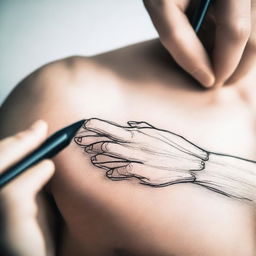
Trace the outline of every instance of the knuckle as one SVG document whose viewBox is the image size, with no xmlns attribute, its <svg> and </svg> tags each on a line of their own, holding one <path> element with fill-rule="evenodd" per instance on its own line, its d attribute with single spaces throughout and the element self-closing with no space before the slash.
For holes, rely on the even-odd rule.
<svg viewBox="0 0 256 256">
<path fill-rule="evenodd" d="M 101 150 L 104 152 L 114 152 L 115 150 L 115 143 L 103 142 L 101 145 Z"/>
<path fill-rule="evenodd" d="M 104 153 L 105 152 L 109 150 L 109 143 L 105 142 L 104 141 L 101 145 L 101 149 Z"/>
<path fill-rule="evenodd" d="M 241 19 L 237 21 L 233 24 L 228 24 L 227 27 L 227 31 L 232 39 L 235 41 L 243 41 L 248 40 L 251 31 L 250 22 L 246 20 L 248 19 Z"/>
<path fill-rule="evenodd" d="M 130 174 L 134 173 L 134 164 L 133 163 L 129 163 L 126 167 L 127 168 L 125 168 L 127 173 Z"/>
</svg>

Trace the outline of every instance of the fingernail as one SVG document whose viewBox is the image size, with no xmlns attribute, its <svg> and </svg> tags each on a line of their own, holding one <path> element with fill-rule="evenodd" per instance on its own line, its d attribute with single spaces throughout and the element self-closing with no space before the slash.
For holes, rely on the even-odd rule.
<svg viewBox="0 0 256 256">
<path fill-rule="evenodd" d="M 93 147 L 92 145 L 88 145 L 90 146 L 85 147 L 85 151 L 88 152 L 92 151 Z"/>
<path fill-rule="evenodd" d="M 91 156 L 91 160 L 92 162 L 96 162 L 97 160 L 96 156 L 93 156 L 92 158 Z"/>
<path fill-rule="evenodd" d="M 75 137 L 74 140 L 79 143 L 83 142 L 82 141 L 82 137 Z"/>
<path fill-rule="evenodd" d="M 201 69 L 199 69 L 195 71 L 192 75 L 203 85 L 208 88 L 213 86 L 214 82 L 214 76 L 205 71 Z"/>
<path fill-rule="evenodd" d="M 85 119 L 85 120 L 83 124 L 84 129 L 86 127 L 86 123 L 90 120 L 89 119 Z"/>
</svg>

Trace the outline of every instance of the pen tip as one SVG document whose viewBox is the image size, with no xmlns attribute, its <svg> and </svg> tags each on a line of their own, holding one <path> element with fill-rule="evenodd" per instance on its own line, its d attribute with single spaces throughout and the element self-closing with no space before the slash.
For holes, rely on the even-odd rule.
<svg viewBox="0 0 256 256">
<path fill-rule="evenodd" d="M 81 128 L 86 120 L 84 119 L 82 120 L 81 120 L 70 125 L 71 126 L 66 127 L 66 131 L 67 131 L 69 137 L 72 139 L 80 128 Z"/>
</svg>

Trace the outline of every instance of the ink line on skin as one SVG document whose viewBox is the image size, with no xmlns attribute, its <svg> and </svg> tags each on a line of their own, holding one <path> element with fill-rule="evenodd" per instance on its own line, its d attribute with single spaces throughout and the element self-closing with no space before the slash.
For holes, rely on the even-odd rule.
<svg viewBox="0 0 256 256">
<path fill-rule="evenodd" d="M 106 177 L 114 181 L 134 179 L 140 184 L 158 188 L 175 184 L 186 183 L 192 183 L 206 188 L 217 193 L 233 198 L 255 202 L 256 180 L 256 162 L 236 156 L 211 152 L 204 149 L 180 135 L 167 130 L 157 128 L 144 121 L 137 122 L 133 121 L 127 122 L 128 126 L 123 126 L 113 122 L 96 118 L 90 118 L 83 127 L 83 131 L 79 133 L 79 137 L 76 137 L 75 141 L 91 159 L 92 166 L 106 170 Z"/>
</svg>

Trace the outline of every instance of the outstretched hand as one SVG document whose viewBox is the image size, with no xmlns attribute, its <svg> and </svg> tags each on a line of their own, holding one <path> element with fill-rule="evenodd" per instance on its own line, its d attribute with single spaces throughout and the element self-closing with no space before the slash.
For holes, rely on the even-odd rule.
<svg viewBox="0 0 256 256">
<path fill-rule="evenodd" d="M 174 133 L 164 130 L 158 129 L 145 122 L 136 122 L 132 121 L 128 122 L 128 126 L 121 126 L 117 124 L 94 118 L 88 120 L 84 125 L 84 129 L 75 140 L 91 157 L 91 161 L 94 166 L 104 169 L 108 178 L 115 180 L 120 180 L 124 179 L 137 178 L 142 184 L 154 186 L 165 186 L 177 183 L 188 182 L 192 182 L 196 179 L 192 171 L 200 171 L 204 169 L 205 165 L 204 161 L 208 161 L 208 153 L 184 138 Z"/>
</svg>

